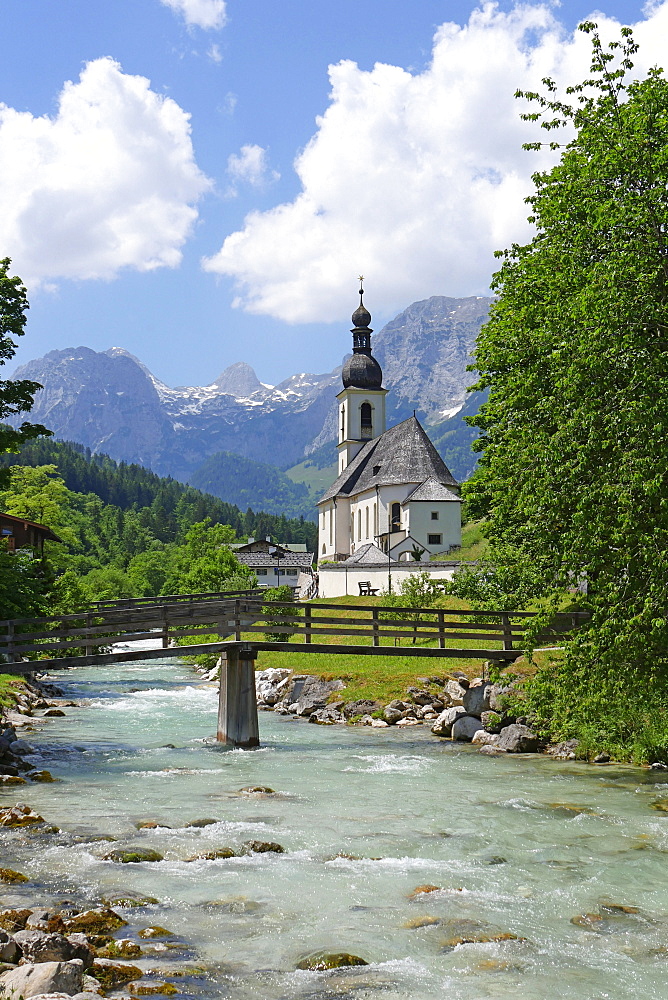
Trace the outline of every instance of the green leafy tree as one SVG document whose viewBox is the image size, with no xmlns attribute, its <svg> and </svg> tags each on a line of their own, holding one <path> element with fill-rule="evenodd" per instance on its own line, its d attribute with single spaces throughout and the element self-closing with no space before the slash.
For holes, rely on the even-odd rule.
<svg viewBox="0 0 668 1000">
<path fill-rule="evenodd" d="M 530 243 L 505 250 L 492 286 L 498 298 L 478 342 L 475 365 L 481 376 L 475 388 L 490 393 L 475 422 L 482 429 L 480 468 L 465 490 L 471 516 L 487 518 L 491 563 L 482 570 L 483 586 L 496 588 L 497 598 L 521 603 L 530 599 L 554 609 L 569 589 L 587 583 L 582 605 L 592 611 L 591 625 L 570 645 L 566 659 L 539 673 L 531 688 L 531 708 L 542 727 L 554 736 L 581 736 L 594 722 L 598 744 L 628 755 L 662 754 L 668 746 L 668 720 L 652 727 L 668 706 L 668 199 L 668 84 L 659 68 L 642 80 L 631 78 L 635 45 L 629 28 L 621 28 L 621 38 L 604 47 L 592 22 L 579 27 L 593 39 L 589 79 L 569 88 L 562 102 L 552 79 L 543 80 L 545 92 L 519 94 L 531 103 L 525 117 L 550 133 L 548 145 L 562 153 L 555 168 L 534 175 L 534 192 L 528 200 L 536 233 Z M 653 730 L 654 749 L 638 749 L 641 731 Z M 562 145 L 554 139 L 565 126 L 567 141 Z M 630 700 L 639 709 L 632 718 Z"/>
<path fill-rule="evenodd" d="M 280 626 L 285 619 L 294 619 L 302 614 L 302 609 L 294 604 L 293 588 L 287 585 L 282 585 L 274 588 L 266 588 L 263 594 L 263 599 L 270 602 L 262 608 L 263 613 L 268 615 L 268 625 Z M 294 633 L 283 631 L 268 631 L 263 635 L 266 642 L 287 642 Z M 279 606 L 283 602 L 288 602 L 293 606 Z M 289 628 L 292 623 L 285 621 L 285 627 Z"/>
<path fill-rule="evenodd" d="M 0 452 L 16 452 L 25 441 L 51 432 L 41 425 L 23 422 L 19 429 L 14 429 L 3 423 L 5 418 L 29 411 L 34 403 L 34 393 L 43 386 L 31 380 L 0 380 Z M 26 288 L 17 276 L 9 276 L 10 258 L 0 259 L 0 366 L 4 364 L 15 355 L 17 347 L 16 339 L 25 333 L 26 313 L 29 307 Z M 7 482 L 8 474 L 0 468 L 0 486 Z"/>
</svg>

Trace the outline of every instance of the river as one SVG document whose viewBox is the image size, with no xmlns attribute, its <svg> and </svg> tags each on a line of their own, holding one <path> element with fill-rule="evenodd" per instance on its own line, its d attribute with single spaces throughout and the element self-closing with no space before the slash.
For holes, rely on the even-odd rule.
<svg viewBox="0 0 668 1000">
<path fill-rule="evenodd" d="M 74 895 L 94 900 L 123 887 L 158 898 L 159 905 L 124 911 L 130 937 L 143 925 L 160 924 L 187 942 L 192 951 L 174 952 L 180 996 L 228 997 L 232 1000 L 312 1000 L 337 997 L 415 1000 L 498 1000 L 509 996 L 525 1000 L 618 1000 L 667 997 L 668 957 L 668 816 L 651 808 L 655 799 L 668 796 L 668 778 L 639 768 L 558 763 L 539 757 L 484 758 L 473 748 L 434 739 L 425 726 L 400 730 L 316 725 L 261 712 L 261 749 L 226 751 L 209 742 L 215 730 L 217 695 L 185 665 L 168 660 L 73 670 L 57 679 L 66 696 L 87 702 L 25 736 L 40 754 L 31 760 L 61 779 L 55 784 L 0 789 L 0 805 L 24 800 L 63 831 L 38 852 L 24 832 L 3 834 L 3 863 L 22 870 L 39 885 L 40 900 Z M 122 866 L 101 859 L 110 844 L 85 840 L 100 833 L 118 838 L 119 846 L 140 844 L 162 852 L 165 861 Z M 321 973 L 295 969 L 304 955 L 321 950 L 353 953 L 370 965 Z M 225 860 L 185 862 L 187 857 L 252 840 L 280 842 L 285 854 L 254 854 Z M 34 887 L 3 890 L 3 905 L 36 897 Z M 516 936 L 453 947 L 456 938 Z M 276 794 L 248 795 L 241 787 L 268 785 Z M 594 914 L 590 927 L 574 925 L 573 916 Z M 440 889 L 409 898 L 417 886 L 428 884 Z M 205 817 L 218 821 L 202 828 L 184 825 Z M 135 824 L 149 820 L 165 825 L 138 831 Z"/>
</svg>

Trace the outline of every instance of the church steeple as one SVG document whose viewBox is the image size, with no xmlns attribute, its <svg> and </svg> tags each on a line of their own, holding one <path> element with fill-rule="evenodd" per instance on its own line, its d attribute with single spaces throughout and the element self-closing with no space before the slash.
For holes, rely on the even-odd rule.
<svg viewBox="0 0 668 1000">
<path fill-rule="evenodd" d="M 376 359 L 372 357 L 371 346 L 371 335 L 373 331 L 370 327 L 371 315 L 363 303 L 363 277 L 360 275 L 360 304 L 353 314 L 352 319 L 354 326 L 351 331 L 353 335 L 353 355 L 346 362 L 343 368 L 342 377 L 344 388 L 351 386 L 358 388 L 380 388 L 382 384 L 382 371 Z"/>
<path fill-rule="evenodd" d="M 371 316 L 363 302 L 363 278 L 360 277 L 360 303 L 352 316 L 353 354 L 345 362 L 342 372 L 343 389 L 337 396 L 340 402 L 339 415 L 339 472 L 343 471 L 367 441 L 374 439 L 385 431 L 385 397 L 387 390 L 382 387 L 382 370 L 376 359 L 372 356 L 371 343 Z"/>
</svg>

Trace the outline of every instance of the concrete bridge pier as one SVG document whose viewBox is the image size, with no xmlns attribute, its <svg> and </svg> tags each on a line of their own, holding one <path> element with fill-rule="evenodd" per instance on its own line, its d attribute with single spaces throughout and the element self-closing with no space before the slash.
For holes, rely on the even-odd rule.
<svg viewBox="0 0 668 1000">
<path fill-rule="evenodd" d="M 221 655 L 221 660 L 217 741 L 234 747 L 251 748 L 259 746 L 259 729 L 256 696 L 254 663 L 258 651 L 249 646 L 235 643 Z"/>
</svg>

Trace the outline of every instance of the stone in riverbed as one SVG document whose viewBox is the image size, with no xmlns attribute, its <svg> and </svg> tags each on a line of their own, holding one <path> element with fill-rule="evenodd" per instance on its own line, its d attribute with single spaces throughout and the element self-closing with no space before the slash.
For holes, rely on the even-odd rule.
<svg viewBox="0 0 668 1000">
<path fill-rule="evenodd" d="M 498 747 L 498 745 L 494 744 L 487 744 L 482 746 L 481 746 L 478 752 L 484 755 L 495 756 L 499 756 L 506 755 L 507 751 Z"/>
<path fill-rule="evenodd" d="M 456 741 L 470 742 L 480 729 L 480 720 L 476 717 L 464 714 L 460 714 L 455 720 L 452 726 L 451 733 L 452 739 Z"/>
<path fill-rule="evenodd" d="M 30 916 L 32 912 L 30 909 L 13 909 L 9 908 L 0 910 L 0 928 L 13 932 L 24 929 L 26 925 L 26 921 Z"/>
<path fill-rule="evenodd" d="M 265 842 L 257 840 L 252 840 L 242 844 L 242 853 L 246 854 L 261 853 L 284 853 L 285 849 L 280 844 L 273 842 Z"/>
<path fill-rule="evenodd" d="M 96 958 L 94 962 L 92 971 L 94 976 L 98 981 L 104 990 L 108 990 L 120 985 L 142 977 L 142 971 L 138 966 L 121 964 L 108 959 L 100 958 Z"/>
<path fill-rule="evenodd" d="M 475 745 L 484 746 L 493 746 L 497 744 L 500 738 L 498 734 L 493 734 L 488 732 L 484 729 L 479 729 L 474 735 L 471 742 Z"/>
<path fill-rule="evenodd" d="M 29 881 L 28 877 L 14 870 L 7 868 L 0 868 L 0 882 L 12 884 L 17 883 L 21 883 Z"/>
<path fill-rule="evenodd" d="M 0 931 L 0 963 L 7 963 L 14 964 L 18 963 L 20 956 L 20 951 L 19 947 L 13 938 L 5 931 Z"/>
<path fill-rule="evenodd" d="M 436 891 L 440 891 L 441 887 L 430 884 L 424 884 L 416 887 L 408 896 L 409 899 L 420 899 L 425 895 Z"/>
<path fill-rule="evenodd" d="M 127 987 L 131 994 L 139 996 L 158 995 L 172 995 L 181 991 L 173 984 L 166 982 L 141 982 L 137 983 L 133 982 L 129 983 Z"/>
<path fill-rule="evenodd" d="M 268 786 L 260 785 L 254 786 L 246 786 L 239 789 L 239 792 L 244 794 L 271 795 L 275 794 L 274 789 Z"/>
<path fill-rule="evenodd" d="M 228 847 L 224 847 L 206 853 L 195 855 L 185 859 L 186 862 L 194 862 L 200 860 L 215 860 L 228 859 L 237 856 L 236 852 L 232 849 Z"/>
<path fill-rule="evenodd" d="M 16 933 L 13 938 L 20 948 L 24 960 L 33 964 L 48 962 L 64 962 L 74 959 L 81 959 L 84 968 L 90 967 L 93 962 L 93 952 L 83 934 L 73 934 L 69 938 L 57 933 L 49 933 L 38 930 L 24 930 Z"/>
<path fill-rule="evenodd" d="M 117 906 L 125 908 L 130 908 L 158 904 L 159 900 L 153 897 L 144 895 L 127 890 L 112 894 L 102 897 L 102 901 L 105 905 L 110 907 Z"/>
<path fill-rule="evenodd" d="M 139 945 L 129 939 L 114 939 L 102 948 L 98 950 L 98 957 L 109 958 L 137 958 L 142 955 L 142 951 Z"/>
<path fill-rule="evenodd" d="M 63 717 L 67 714 L 60 709 L 54 708 L 48 708 L 44 713 L 44 717 Z"/>
<path fill-rule="evenodd" d="M 128 924 L 114 911 L 107 907 L 98 907 L 82 912 L 65 920 L 65 927 L 69 933 L 80 932 L 87 934 L 99 935 L 114 931 Z"/>
<path fill-rule="evenodd" d="M 419 929 L 426 926 L 434 926 L 441 923 L 441 918 L 433 916 L 424 916 L 410 919 L 401 926 L 406 929 Z"/>
<path fill-rule="evenodd" d="M 163 855 L 153 849 L 140 847 L 129 849 L 116 849 L 103 856 L 103 860 L 126 864 L 130 863 L 157 862 L 165 860 Z"/>
<path fill-rule="evenodd" d="M 27 964 L 0 975 L 0 989 L 4 995 L 28 998 L 49 993 L 60 992 L 72 995 L 81 992 L 83 981 L 83 964 L 79 959 L 65 962 L 50 962 L 35 964 Z"/>
<path fill-rule="evenodd" d="M 0 826 L 13 827 L 20 827 L 44 822 L 44 818 L 32 810 L 30 806 L 24 803 L 19 803 L 10 807 L 0 808 Z"/>
<path fill-rule="evenodd" d="M 212 818 L 203 818 L 191 821 L 185 824 L 185 828 L 202 828 L 219 823 L 220 820 Z"/>
<path fill-rule="evenodd" d="M 431 728 L 431 732 L 435 735 L 446 738 L 451 736 L 453 724 L 459 715 L 465 714 L 464 706 L 460 705 L 445 709 L 437 718 Z"/>
<path fill-rule="evenodd" d="M 138 936 L 143 939 L 149 940 L 164 937 L 170 937 L 174 936 L 172 932 L 158 925 L 152 925 L 138 931 Z"/>
<path fill-rule="evenodd" d="M 394 708 L 387 705 L 383 711 L 383 720 L 389 725 L 395 725 L 402 717 L 402 713 L 403 709 Z"/>
<path fill-rule="evenodd" d="M 0 784 L 5 785 L 17 785 L 28 784 L 26 779 L 17 775 L 5 774 L 0 774 Z"/>
<path fill-rule="evenodd" d="M 540 750 L 545 742 L 539 736 L 526 726 L 519 724 L 514 724 L 502 729 L 497 747 L 510 753 L 534 753 Z"/>
<path fill-rule="evenodd" d="M 39 783 L 53 783 L 55 780 L 50 771 L 43 769 L 41 770 L 31 771 L 27 773 L 27 776 L 31 781 Z"/>
<path fill-rule="evenodd" d="M 301 970 L 316 971 L 323 971 L 347 967 L 369 965 L 365 960 L 357 956 L 347 953 L 331 953 L 319 952 L 306 957 L 296 964 L 297 969 Z"/>
<path fill-rule="evenodd" d="M 463 697 L 463 706 L 468 714 L 480 717 L 484 711 L 490 710 L 489 696 L 491 684 L 483 682 L 472 682 Z"/>
</svg>

